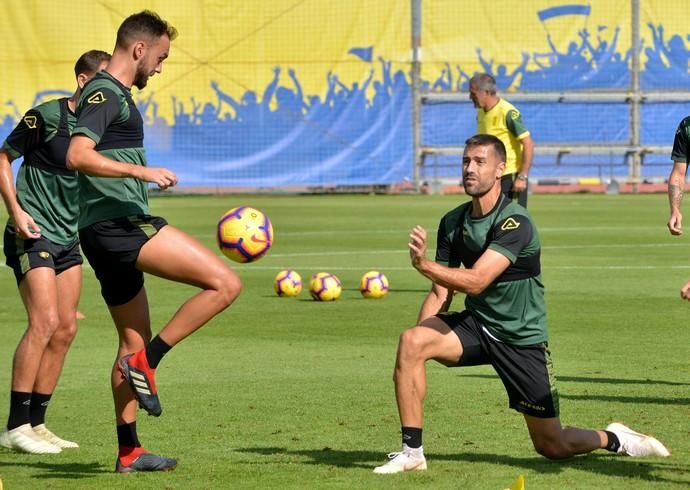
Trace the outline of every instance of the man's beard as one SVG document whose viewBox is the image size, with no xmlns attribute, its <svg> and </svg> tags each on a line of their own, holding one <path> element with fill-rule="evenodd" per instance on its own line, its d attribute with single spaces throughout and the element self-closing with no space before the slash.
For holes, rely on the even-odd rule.
<svg viewBox="0 0 690 490">
<path fill-rule="evenodd" d="M 148 79 L 150 75 L 148 72 L 142 69 L 141 65 L 138 65 L 133 82 L 133 85 L 137 87 L 140 90 L 144 88 L 147 84 Z"/>
<path fill-rule="evenodd" d="M 463 186 L 466 194 L 472 197 L 480 197 L 486 194 L 492 189 L 493 185 L 487 185 L 481 182 L 476 178 L 473 186 L 471 191 L 465 183 L 464 178 L 463 179 Z"/>
</svg>

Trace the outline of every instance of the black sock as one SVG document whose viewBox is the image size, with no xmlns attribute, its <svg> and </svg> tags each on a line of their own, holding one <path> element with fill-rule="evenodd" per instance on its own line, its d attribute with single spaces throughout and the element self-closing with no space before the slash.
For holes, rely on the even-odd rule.
<svg viewBox="0 0 690 490">
<path fill-rule="evenodd" d="M 44 394 L 33 392 L 31 396 L 30 411 L 30 420 L 32 428 L 45 423 L 45 414 L 50 400 L 53 394 Z"/>
<path fill-rule="evenodd" d="M 620 447 L 620 442 L 618 438 L 613 432 L 604 430 L 608 438 L 608 441 L 605 447 L 606 450 L 613 452 L 617 452 Z"/>
<path fill-rule="evenodd" d="M 138 439 L 136 427 L 136 422 L 116 426 L 117 431 L 118 445 L 120 447 L 126 447 L 130 448 L 141 447 L 141 445 Z"/>
<path fill-rule="evenodd" d="M 402 442 L 411 448 L 418 448 L 422 446 L 422 428 L 403 427 L 401 428 L 402 436 Z"/>
<path fill-rule="evenodd" d="M 11 391 L 10 402 L 10 410 L 7 425 L 7 429 L 10 430 L 30 422 L 30 413 L 31 393 Z"/>
<path fill-rule="evenodd" d="M 146 348 L 146 357 L 150 368 L 156 369 L 159 363 L 163 357 L 172 347 L 167 344 L 157 335 L 154 339 L 153 338 Z"/>
</svg>

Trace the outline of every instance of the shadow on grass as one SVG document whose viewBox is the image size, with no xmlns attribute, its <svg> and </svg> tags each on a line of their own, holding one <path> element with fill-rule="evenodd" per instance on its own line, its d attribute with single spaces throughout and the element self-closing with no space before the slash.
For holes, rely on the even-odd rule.
<svg viewBox="0 0 690 490">
<path fill-rule="evenodd" d="M 107 468 L 99 463 L 56 463 L 20 461 L 16 461 L 10 462 L 0 461 L 0 469 L 10 467 L 17 467 L 32 468 L 41 472 L 32 477 L 42 479 L 48 478 L 53 479 L 57 478 L 68 479 L 82 479 L 113 472 L 113 468 Z"/>
<path fill-rule="evenodd" d="M 642 379 L 626 379 L 622 378 L 594 377 L 570 376 L 562 376 L 556 375 L 556 380 L 566 382 L 602 383 L 607 384 L 630 384 L 653 385 L 684 386 L 690 386 L 690 383 L 664 380 Z M 497 376 L 484 374 L 463 374 L 460 376 L 488 379 L 497 379 Z"/>
<path fill-rule="evenodd" d="M 590 394 L 584 395 L 572 395 L 559 392 L 559 397 L 563 399 L 574 400 L 581 400 L 588 401 L 595 400 L 609 402 L 644 404 L 671 405 L 675 405 L 686 406 L 690 405 L 690 398 L 664 398 L 656 397 L 634 396 L 606 395 L 594 395 Z"/>
<path fill-rule="evenodd" d="M 601 395 L 592 394 L 580 395 L 568 394 L 559 389 L 559 397 L 563 399 L 576 400 L 596 400 L 608 402 L 653 404 L 662 405 L 676 405 L 685 406 L 690 405 L 690 398 L 684 397 L 657 397 L 643 396 Z M 686 383 L 662 380 L 640 379 L 605 378 L 587 377 L 556 376 L 557 382 L 578 382 L 595 383 L 618 384 L 662 385 L 679 386 L 688 386 L 690 383 Z M 497 375 L 481 374 L 460 374 L 461 377 L 467 377 L 485 379 L 498 379 Z"/>
<path fill-rule="evenodd" d="M 429 452 L 425 454 L 432 470 L 434 461 L 445 461 L 463 463 L 484 463 L 505 466 L 547 474 L 557 474 L 568 468 L 609 476 L 614 476 L 639 481 L 661 482 L 681 486 L 686 489 L 690 483 L 690 467 L 659 460 L 644 460 L 622 457 L 609 454 L 594 454 L 584 455 L 561 461 L 551 461 L 538 456 L 530 457 L 515 457 L 495 454 L 466 452 L 447 454 Z M 335 450 L 327 447 L 320 450 L 290 450 L 279 447 L 234 448 L 234 452 L 271 456 L 305 457 L 310 459 L 304 464 L 327 465 L 343 468 L 360 468 L 370 470 L 385 461 L 385 454 L 380 452 Z M 669 472 L 680 478 L 666 478 L 658 475 L 660 471 Z"/>
<path fill-rule="evenodd" d="M 424 294 L 429 292 L 429 288 L 421 289 L 402 289 L 396 288 L 391 290 L 388 292 L 393 294 L 402 293 L 416 293 L 414 294 L 422 293 Z M 266 298 L 285 299 L 275 294 L 265 294 L 260 297 Z M 342 288 L 342 292 L 360 292 L 360 288 Z M 306 292 L 307 297 L 306 299 L 311 301 L 309 294 L 308 288 L 302 291 L 299 296 L 303 296 Z M 305 297 L 300 299 L 305 300 Z"/>
</svg>

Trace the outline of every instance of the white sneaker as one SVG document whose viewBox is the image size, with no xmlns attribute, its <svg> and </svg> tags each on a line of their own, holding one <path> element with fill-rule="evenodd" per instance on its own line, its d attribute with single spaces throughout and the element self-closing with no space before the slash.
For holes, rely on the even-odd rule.
<svg viewBox="0 0 690 490">
<path fill-rule="evenodd" d="M 63 449 L 68 448 L 79 448 L 79 445 L 75 442 L 65 440 L 59 437 L 49 430 L 44 424 L 42 424 L 33 427 L 34 433 L 39 436 L 43 440 Z"/>
<path fill-rule="evenodd" d="M 403 445 L 401 452 L 388 453 L 389 461 L 383 465 L 376 467 L 373 471 L 378 474 L 388 474 L 411 471 L 427 470 L 427 464 L 421 447 L 414 449 Z"/>
<path fill-rule="evenodd" d="M 618 438 L 620 443 L 620 447 L 617 452 L 623 454 L 635 457 L 654 456 L 668 457 L 670 453 L 664 445 L 654 437 L 639 433 L 620 423 L 612 423 L 605 429 L 614 433 Z"/>
<path fill-rule="evenodd" d="M 61 448 L 42 439 L 33 432 L 30 422 L 8 431 L 6 427 L 0 435 L 0 446 L 10 449 L 35 454 L 55 454 L 61 452 Z"/>
</svg>

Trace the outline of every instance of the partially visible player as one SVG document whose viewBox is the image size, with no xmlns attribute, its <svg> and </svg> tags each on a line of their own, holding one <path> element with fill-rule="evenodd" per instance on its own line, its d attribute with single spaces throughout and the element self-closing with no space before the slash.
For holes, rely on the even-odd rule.
<svg viewBox="0 0 690 490">
<path fill-rule="evenodd" d="M 527 207 L 528 180 L 534 154 L 534 143 L 529 131 L 525 125 L 517 108 L 506 100 L 497 95 L 495 79 L 490 74 L 483 73 L 474 75 L 470 80 L 469 84 L 470 98 L 477 110 L 477 133 L 494 135 L 501 140 L 506 149 L 506 166 L 501 180 L 502 192 L 511 199 L 517 199 L 520 205 Z"/>
<path fill-rule="evenodd" d="M 671 234 L 677 236 L 682 234 L 682 217 L 681 208 L 686 181 L 686 177 L 688 166 L 688 155 L 690 151 L 690 116 L 683 119 L 679 124 L 675 134 L 671 157 L 673 162 L 673 166 L 668 181 L 668 193 L 670 209 L 670 215 L 667 226 Z M 690 300 L 690 280 L 680 289 L 680 297 L 685 300 Z"/>
<path fill-rule="evenodd" d="M 81 287 L 81 257 L 77 235 L 78 213 L 78 193 L 76 172 L 66 167 L 65 158 L 71 131 L 76 121 L 74 112 L 78 98 L 85 83 L 107 64 L 110 54 L 95 50 L 84 53 L 77 61 L 74 69 L 78 88 L 71 97 L 49 101 L 29 110 L 5 141 L 0 152 L 0 189 L 9 217 L 4 233 L 4 251 L 8 265 L 13 270 L 28 317 L 28 328 L 16 348 L 13 364 L 9 415 L 6 427 L 0 436 L 0 445 L 15 450 L 31 453 L 57 453 L 63 448 L 77 448 L 77 444 L 58 437 L 45 427 L 45 414 L 60 375 L 67 352 L 77 331 L 76 313 Z M 10 162 L 24 156 L 15 187 Z"/>
<path fill-rule="evenodd" d="M 540 261 L 541 246 L 537 230 L 527 211 L 502 195 L 500 182 L 505 165 L 505 149 L 501 141 L 494 136 L 483 134 L 467 139 L 462 162 L 463 186 L 472 199 L 446 214 L 440 221 L 435 262 L 426 258 L 427 233 L 421 226 L 414 227 L 410 236 L 409 249 L 412 266 L 432 283 L 431 290 L 422 304 L 416 326 L 405 330 L 400 336 L 394 372 L 394 382 L 402 435 L 402 451 L 389 454 L 390 461 L 374 469 L 375 473 L 385 474 L 427 469 L 422 442 L 423 403 L 426 393 L 426 362 L 432 359 L 450 368 L 491 364 L 505 387 L 511 408 L 522 414 L 535 450 L 549 459 L 561 459 L 601 449 L 632 456 L 668 456 L 669 452 L 657 439 L 638 433 L 619 423 L 610 424 L 604 431 L 562 426 L 559 415 L 559 402 L 548 344 L 545 303 Z M 449 311 L 455 292 L 465 293 L 465 310 L 460 312 Z"/>
<path fill-rule="evenodd" d="M 176 174 L 164 168 L 147 167 L 143 142 L 143 121 L 130 93 L 131 86 L 144 89 L 149 77 L 160 72 L 178 31 L 154 12 L 142 11 L 125 19 L 119 28 L 111 63 L 85 87 L 78 106 L 78 119 L 68 151 L 68 166 L 79 171 L 80 185 L 80 237 L 83 250 L 101 285 L 101 293 L 109 309 L 119 335 L 119 347 L 112 373 L 112 389 L 114 397 L 118 443 L 117 472 L 156 471 L 175 469 L 177 460 L 148 453 L 140 444 L 136 428 L 137 401 L 151 415 L 158 416 L 162 411 L 154 378 L 155 370 L 163 357 L 171 348 L 229 306 L 240 295 L 241 285 L 238 277 L 221 258 L 194 238 L 167 223 L 163 218 L 149 215 L 147 181 L 164 189 L 177 183 Z M 202 290 L 187 300 L 152 340 L 149 312 L 143 272 L 198 287 Z"/>
</svg>

